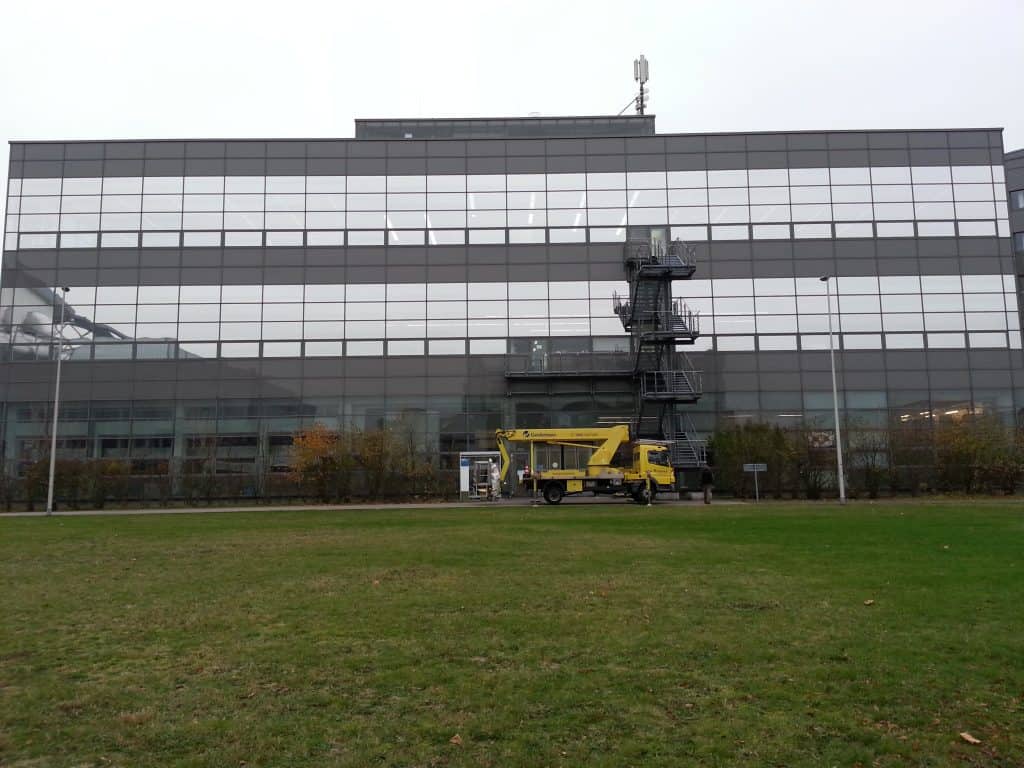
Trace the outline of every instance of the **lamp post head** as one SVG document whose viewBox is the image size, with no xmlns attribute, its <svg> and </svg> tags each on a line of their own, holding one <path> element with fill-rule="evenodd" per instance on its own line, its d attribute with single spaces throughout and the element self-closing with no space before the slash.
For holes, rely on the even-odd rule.
<svg viewBox="0 0 1024 768">
<path fill-rule="evenodd" d="M 821 277 L 818 279 L 822 282 L 826 282 L 827 283 L 830 279 L 831 275 L 826 275 Z"/>
</svg>

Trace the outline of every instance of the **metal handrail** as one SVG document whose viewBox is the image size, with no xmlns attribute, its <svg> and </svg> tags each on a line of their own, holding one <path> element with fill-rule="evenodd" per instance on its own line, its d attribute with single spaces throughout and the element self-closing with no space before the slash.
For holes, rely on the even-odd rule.
<svg viewBox="0 0 1024 768">
<path fill-rule="evenodd" d="M 636 262 L 641 265 L 648 264 L 675 267 L 696 267 L 696 250 L 694 246 L 679 239 L 675 239 L 666 246 L 660 241 L 652 243 L 646 240 L 640 241 L 626 241 L 626 260 Z"/>
<path fill-rule="evenodd" d="M 697 430 L 689 416 L 682 413 L 675 413 L 672 419 L 671 427 L 667 436 L 673 443 L 672 447 L 673 459 L 678 460 L 679 465 L 683 464 L 680 454 L 684 454 L 688 457 L 692 457 L 694 463 L 698 466 L 704 466 L 707 461 L 707 447 L 706 440 L 697 436 Z"/>
<path fill-rule="evenodd" d="M 681 298 L 673 299 L 671 309 L 644 310 L 633 315 L 634 309 L 631 301 L 614 292 L 612 298 L 614 311 L 620 318 L 627 329 L 637 326 L 641 332 L 676 331 L 679 336 L 686 336 L 695 339 L 700 335 L 700 319 L 699 312 L 692 312 Z"/>
<path fill-rule="evenodd" d="M 542 355 L 506 355 L 506 375 L 533 375 L 542 376 L 607 374 L 618 375 L 628 375 L 633 371 L 632 356 L 626 352 L 581 352 L 579 353 L 550 353 Z"/>
<path fill-rule="evenodd" d="M 632 305 L 629 297 L 624 297 L 616 291 L 612 294 L 613 311 L 616 315 L 623 316 L 628 316 Z"/>
<path fill-rule="evenodd" d="M 696 266 L 696 248 L 691 244 L 685 242 L 679 239 L 675 239 L 669 243 L 665 257 L 667 261 L 674 261 L 679 265 L 689 267 Z"/>
<path fill-rule="evenodd" d="M 637 327 L 640 333 L 674 332 L 677 336 L 687 336 L 695 338 L 699 335 L 699 315 L 687 309 L 682 312 L 668 311 L 646 312 L 640 317 L 634 319 L 633 325 Z"/>
<path fill-rule="evenodd" d="M 671 370 L 643 371 L 641 375 L 641 394 L 645 396 L 666 395 L 689 395 L 698 396 L 703 392 L 702 371 L 690 370 Z"/>
</svg>

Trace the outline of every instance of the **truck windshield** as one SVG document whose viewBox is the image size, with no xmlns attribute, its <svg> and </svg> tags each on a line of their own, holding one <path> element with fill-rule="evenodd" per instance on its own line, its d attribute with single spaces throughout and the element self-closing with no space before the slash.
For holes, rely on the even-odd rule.
<svg viewBox="0 0 1024 768">
<path fill-rule="evenodd" d="M 669 461 L 668 452 L 663 450 L 649 452 L 648 457 L 648 461 L 652 464 L 662 466 L 669 466 Z"/>
</svg>

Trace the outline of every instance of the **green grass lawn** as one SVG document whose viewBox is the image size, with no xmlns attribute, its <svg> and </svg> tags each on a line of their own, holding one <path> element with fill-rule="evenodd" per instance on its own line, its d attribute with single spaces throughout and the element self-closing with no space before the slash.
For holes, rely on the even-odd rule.
<svg viewBox="0 0 1024 768">
<path fill-rule="evenodd" d="M 328 512 L 279 512 L 0 520 L 0 765 L 7 766 L 628 766 L 857 766 L 1024 765 L 1024 504 L 969 502 L 959 504 L 643 507 L 624 505 Z M 957 735 L 964 730 L 982 741 L 971 746 Z"/>
</svg>

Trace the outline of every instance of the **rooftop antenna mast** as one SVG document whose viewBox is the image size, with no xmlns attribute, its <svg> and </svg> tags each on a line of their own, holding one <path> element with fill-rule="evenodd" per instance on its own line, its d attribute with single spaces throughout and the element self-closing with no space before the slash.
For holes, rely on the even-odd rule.
<svg viewBox="0 0 1024 768">
<path fill-rule="evenodd" d="M 649 90 L 645 89 L 645 85 L 649 79 L 649 67 L 648 62 L 645 56 L 641 54 L 638 59 L 634 59 L 634 80 L 639 83 L 639 93 L 635 99 L 635 105 L 637 114 L 644 115 L 649 97 Z"/>
<path fill-rule="evenodd" d="M 619 117 L 628 110 L 631 105 L 635 107 L 637 114 L 644 115 L 650 95 L 649 89 L 645 87 L 649 77 L 649 66 L 646 57 L 641 54 L 639 58 L 634 60 L 634 80 L 639 83 L 640 89 L 638 95 L 633 98 L 622 108 L 618 114 Z"/>
</svg>

